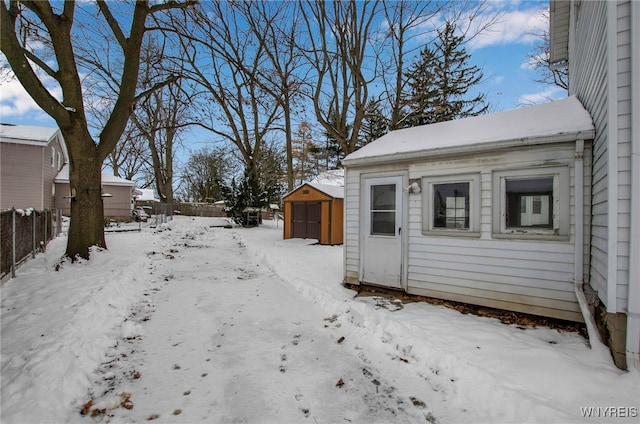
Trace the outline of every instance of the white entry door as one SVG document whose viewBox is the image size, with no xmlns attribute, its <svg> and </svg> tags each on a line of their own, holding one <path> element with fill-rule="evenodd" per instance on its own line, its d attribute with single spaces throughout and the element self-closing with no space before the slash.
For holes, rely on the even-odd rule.
<svg viewBox="0 0 640 424">
<path fill-rule="evenodd" d="M 389 287 L 401 288 L 402 257 L 403 181 L 403 176 L 371 178 L 364 180 L 364 203 L 362 260 L 363 282 L 377 284 Z"/>
</svg>

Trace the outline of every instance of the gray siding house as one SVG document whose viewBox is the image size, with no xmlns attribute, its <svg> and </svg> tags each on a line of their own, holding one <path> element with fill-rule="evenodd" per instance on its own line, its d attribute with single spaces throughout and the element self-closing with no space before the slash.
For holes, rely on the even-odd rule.
<svg viewBox="0 0 640 424">
<path fill-rule="evenodd" d="M 592 210 L 589 277 L 585 288 L 602 335 L 608 343 L 619 366 L 640 366 L 640 113 L 640 1 L 551 1 L 550 52 L 553 66 L 569 67 L 569 94 L 577 97 L 592 116 L 596 131 L 593 147 L 591 206 Z"/>
<path fill-rule="evenodd" d="M 60 131 L 56 128 L 16 125 L 0 124 L 0 211 L 13 208 L 42 210 L 55 207 L 54 199 L 55 193 L 54 179 L 67 160 L 66 147 Z"/>
<path fill-rule="evenodd" d="M 104 173 L 101 174 L 104 216 L 108 218 L 124 221 L 130 220 L 135 198 L 135 183 L 129 180 Z M 56 193 L 56 208 L 61 210 L 62 215 L 69 216 L 71 207 L 70 200 L 69 169 L 67 163 L 60 171 L 55 179 Z"/>
<path fill-rule="evenodd" d="M 640 78 L 640 2 L 634 1 L 551 1 L 551 58 L 556 66 L 569 66 L 569 98 L 541 105 L 391 132 L 345 158 L 344 280 L 348 283 L 380 285 L 420 295 L 587 323 L 596 322 L 603 340 L 609 345 L 614 361 L 621 368 L 640 367 Z"/>
<path fill-rule="evenodd" d="M 70 203 L 68 161 L 68 155 L 62 134 L 57 128 L 18 125 L 0 124 L 0 210 L 15 208 L 20 209 L 32 208 L 36 210 L 51 209 L 59 209 L 63 215 L 70 215 Z M 105 217 L 126 220 L 130 220 L 134 197 L 134 182 L 103 173 L 102 179 L 104 211 Z"/>
</svg>

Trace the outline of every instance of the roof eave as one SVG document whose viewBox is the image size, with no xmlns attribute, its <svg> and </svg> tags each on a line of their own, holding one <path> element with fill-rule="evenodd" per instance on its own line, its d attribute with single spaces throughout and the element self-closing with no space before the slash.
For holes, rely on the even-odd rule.
<svg viewBox="0 0 640 424">
<path fill-rule="evenodd" d="M 418 159 L 431 158 L 437 158 L 447 156 L 459 156 L 474 153 L 496 151 L 510 148 L 571 142 L 578 140 L 592 140 L 595 136 L 595 129 L 537 137 L 521 138 L 484 143 L 478 143 L 441 148 L 419 150 L 407 152 L 401 152 L 382 155 L 356 158 L 350 159 L 346 158 L 341 161 L 345 167 L 363 165 L 386 164 L 386 163 L 410 161 Z"/>
</svg>

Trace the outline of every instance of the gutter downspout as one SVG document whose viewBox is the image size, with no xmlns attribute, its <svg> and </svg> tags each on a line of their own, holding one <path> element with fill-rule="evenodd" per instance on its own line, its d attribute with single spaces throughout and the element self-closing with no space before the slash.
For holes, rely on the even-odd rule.
<svg viewBox="0 0 640 424">
<path fill-rule="evenodd" d="M 614 314 L 618 312 L 617 302 L 618 260 L 618 136 L 617 73 L 617 2 L 611 1 L 607 3 L 607 49 L 608 53 L 607 62 L 607 154 L 608 165 L 607 176 L 608 181 L 607 204 L 607 226 L 608 230 L 607 237 L 607 278 L 606 311 Z"/>
<path fill-rule="evenodd" d="M 600 337 L 593 315 L 591 314 L 587 300 L 583 290 L 584 240 L 584 167 L 583 163 L 584 145 L 584 140 L 576 140 L 574 168 L 575 182 L 574 190 L 575 206 L 574 217 L 575 215 L 574 254 L 574 287 L 577 300 L 587 329 L 590 345 L 592 350 L 597 351 L 600 357 L 610 360 L 611 356 L 608 347 L 604 345 Z"/>
<path fill-rule="evenodd" d="M 629 278 L 627 314 L 626 355 L 627 369 L 633 369 L 640 370 L 640 262 L 636 259 L 640 257 L 640 122 L 636 119 L 631 119 L 631 189 L 629 259 Z M 640 89 L 640 56 L 638 52 L 640 45 L 640 3 L 631 0 L 631 23 L 630 27 L 631 33 L 631 116 L 640 117 L 640 97 L 638 93 Z"/>
</svg>

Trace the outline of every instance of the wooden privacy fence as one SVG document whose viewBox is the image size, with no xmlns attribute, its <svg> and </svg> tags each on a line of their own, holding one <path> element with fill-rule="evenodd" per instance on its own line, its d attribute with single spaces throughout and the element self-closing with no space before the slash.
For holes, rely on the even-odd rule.
<svg viewBox="0 0 640 424">
<path fill-rule="evenodd" d="M 29 256 L 35 257 L 36 252 L 43 250 L 47 244 L 57 233 L 55 225 L 56 220 L 54 211 L 49 209 L 42 211 L 27 210 L 29 211 L 11 209 L 0 213 L 0 280 L 6 277 L 10 272 L 11 277 L 15 277 L 16 266 Z"/>
</svg>

